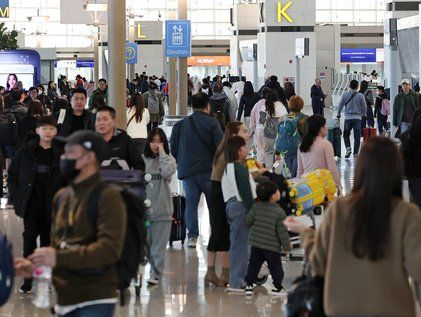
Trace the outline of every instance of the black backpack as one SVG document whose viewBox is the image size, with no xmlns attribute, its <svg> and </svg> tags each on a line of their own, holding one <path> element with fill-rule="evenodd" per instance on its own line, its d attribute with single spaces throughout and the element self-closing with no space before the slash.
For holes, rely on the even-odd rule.
<svg viewBox="0 0 421 317">
<path fill-rule="evenodd" d="M 126 289 L 130 286 L 131 280 L 136 277 L 139 265 L 146 263 L 146 257 L 149 257 L 149 250 L 147 246 L 146 209 L 143 200 L 126 188 L 122 187 L 120 192 L 126 206 L 127 212 L 127 220 L 125 240 L 121 256 L 117 264 L 118 280 L 118 288 L 120 292 L 120 303 L 123 307 L 125 303 L 125 298 L 124 294 Z M 95 229 L 96 227 L 98 212 L 98 206 L 101 194 L 109 185 L 102 181 L 92 192 L 89 198 L 87 212 L 89 220 Z"/>
<path fill-rule="evenodd" d="M 215 117 L 220 124 L 223 131 L 225 131 L 225 128 L 229 120 L 225 111 L 224 107 L 225 99 L 218 99 L 220 100 L 211 99 L 211 116 Z"/>
<path fill-rule="evenodd" d="M 19 135 L 18 124 L 17 120 L 15 116 L 11 111 L 0 116 L 0 145 L 5 146 L 5 145 L 9 146 L 18 144 Z"/>
</svg>

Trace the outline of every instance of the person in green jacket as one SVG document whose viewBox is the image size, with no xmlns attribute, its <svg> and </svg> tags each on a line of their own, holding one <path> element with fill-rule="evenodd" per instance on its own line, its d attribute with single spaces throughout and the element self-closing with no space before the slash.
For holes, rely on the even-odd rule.
<svg viewBox="0 0 421 317">
<path fill-rule="evenodd" d="M 286 296 L 287 292 L 282 285 L 284 274 L 282 266 L 281 253 L 290 250 L 291 246 L 287 230 L 283 223 L 286 218 L 286 212 L 276 203 L 281 199 L 281 194 L 278 187 L 274 182 L 268 181 L 264 181 L 258 185 L 256 191 L 259 202 L 254 204 L 252 208 L 246 217 L 246 223 L 251 226 L 250 245 L 251 243 L 251 253 L 249 261 L 247 274 L 245 280 L 247 284 L 245 291 L 246 296 L 253 296 L 253 285 L 256 281 L 262 265 L 265 261 L 268 263 L 269 270 L 272 276 L 274 287 L 272 290 L 272 297 Z"/>
<path fill-rule="evenodd" d="M 101 101 L 100 105 L 108 105 L 108 88 L 106 79 L 103 78 L 99 80 L 98 85 L 98 89 L 94 90 L 90 96 L 88 106 L 91 111 L 95 109 L 99 106 L 95 104 L 99 103 L 98 102 L 94 102 L 96 99 L 95 95 L 100 94 L 102 94 L 103 100 L 104 98 L 103 103 Z"/>
<path fill-rule="evenodd" d="M 412 120 L 414 114 L 417 109 L 421 108 L 421 100 L 420 95 L 416 93 L 411 90 L 410 82 L 407 78 L 402 81 L 402 91 L 395 97 L 393 109 L 393 124 L 398 131 L 397 132 L 396 137 L 398 137 L 410 128 Z"/>
</svg>

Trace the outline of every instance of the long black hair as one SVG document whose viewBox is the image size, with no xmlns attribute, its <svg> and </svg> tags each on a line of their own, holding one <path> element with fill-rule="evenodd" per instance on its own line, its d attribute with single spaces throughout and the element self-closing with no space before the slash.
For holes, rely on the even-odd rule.
<svg viewBox="0 0 421 317">
<path fill-rule="evenodd" d="M 243 95 L 250 98 L 254 96 L 254 90 L 253 85 L 250 81 L 246 81 L 244 85 Z"/>
<path fill-rule="evenodd" d="M 273 117 L 275 114 L 275 102 L 279 101 L 278 100 L 278 95 L 276 91 L 272 89 L 270 89 L 267 93 L 267 95 L 265 101 L 266 110 L 271 117 Z"/>
<path fill-rule="evenodd" d="M 364 80 L 362 82 L 361 80 L 360 87 L 360 91 L 361 93 L 365 93 L 365 92 L 368 88 L 368 82 Z"/>
<path fill-rule="evenodd" d="M 360 259 L 367 258 L 373 261 L 381 260 L 387 253 L 391 232 L 391 216 L 392 212 L 396 206 L 398 199 L 402 199 L 403 164 L 400 152 L 397 147 L 390 139 L 381 137 L 371 139 L 363 147 L 357 160 L 354 178 L 354 186 L 351 193 L 352 211 L 347 228 L 348 228 L 349 245 L 354 255 Z"/>
<path fill-rule="evenodd" d="M 145 109 L 145 105 L 144 100 L 141 94 L 136 92 L 130 97 L 129 102 L 129 107 L 127 108 L 131 109 L 135 106 L 135 113 L 133 117 L 129 118 L 128 125 L 134 118 L 136 123 L 140 123 L 142 121 L 144 109 Z"/>
<path fill-rule="evenodd" d="M 300 147 L 300 151 L 303 153 L 309 152 L 311 147 L 313 144 L 316 138 L 319 134 L 322 127 L 323 128 L 326 124 L 326 120 L 323 116 L 319 115 L 313 115 L 308 118 L 306 122 L 306 133 L 302 139 L 302 141 Z"/>
<path fill-rule="evenodd" d="M 160 128 L 153 128 L 149 133 L 146 142 L 144 152 L 144 156 L 147 158 L 155 158 L 156 156 L 152 151 L 150 145 L 150 144 L 155 136 L 158 135 L 160 139 L 163 144 L 163 147 L 166 154 L 169 155 L 170 151 L 169 150 L 169 143 L 166 135 L 164 131 Z"/>
</svg>

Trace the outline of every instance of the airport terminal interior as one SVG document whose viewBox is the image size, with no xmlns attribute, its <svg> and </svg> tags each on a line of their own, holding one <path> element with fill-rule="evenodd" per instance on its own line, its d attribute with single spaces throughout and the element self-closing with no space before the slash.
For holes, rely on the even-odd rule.
<svg viewBox="0 0 421 317">
<path fill-rule="evenodd" d="M 421 0 L 0 0 L 0 163 L 2 167 L 0 219 L 0 317 L 172 316 L 393 317 L 421 317 L 421 103 L 420 86 Z"/>
</svg>

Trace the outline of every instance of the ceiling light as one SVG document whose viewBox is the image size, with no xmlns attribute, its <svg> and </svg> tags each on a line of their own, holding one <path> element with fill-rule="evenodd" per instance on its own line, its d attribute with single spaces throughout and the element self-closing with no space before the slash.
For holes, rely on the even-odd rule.
<svg viewBox="0 0 421 317">
<path fill-rule="evenodd" d="M 108 6 L 107 4 L 93 3 L 86 3 L 88 4 L 84 5 L 86 11 L 97 12 L 102 12 L 107 11 Z"/>
</svg>

